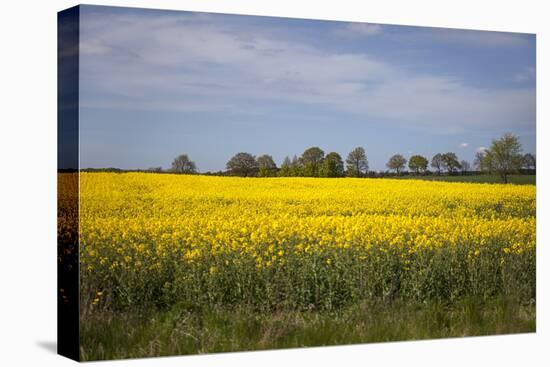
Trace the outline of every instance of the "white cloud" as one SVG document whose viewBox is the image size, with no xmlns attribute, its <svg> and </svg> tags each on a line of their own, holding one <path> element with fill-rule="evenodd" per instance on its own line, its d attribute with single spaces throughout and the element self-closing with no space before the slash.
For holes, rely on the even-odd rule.
<svg viewBox="0 0 550 367">
<path fill-rule="evenodd" d="M 259 28 L 252 32 L 233 23 L 226 24 L 218 18 L 201 15 L 133 15 L 89 16 L 84 12 L 81 24 L 82 47 L 81 51 L 82 99 L 84 106 L 115 106 L 183 111 L 231 111 L 261 114 L 265 106 L 280 102 L 312 105 L 360 115 L 374 119 L 394 120 L 405 126 L 442 132 L 462 131 L 474 127 L 488 128 L 495 126 L 506 128 L 520 124 L 531 127 L 535 120 L 535 89 L 482 89 L 466 85 L 463 80 L 447 76 L 416 74 L 366 53 L 345 53 L 331 52 L 295 40 L 290 34 L 286 35 Z M 347 26 L 356 32 L 373 35 L 381 31 L 380 25 L 351 23 Z M 458 37 L 455 30 L 451 35 Z"/>
<path fill-rule="evenodd" d="M 462 143 L 458 145 L 460 146 L 458 147 L 462 148 L 466 148 L 470 145 L 467 143 Z"/>
<path fill-rule="evenodd" d="M 345 27 L 338 29 L 337 34 L 345 36 L 373 36 L 382 33 L 383 29 L 382 25 L 377 24 L 363 23 L 347 23 Z"/>
<path fill-rule="evenodd" d="M 484 146 L 479 146 L 481 147 L 478 147 L 476 151 L 479 152 L 483 152 L 487 150 L 488 148 Z"/>
</svg>

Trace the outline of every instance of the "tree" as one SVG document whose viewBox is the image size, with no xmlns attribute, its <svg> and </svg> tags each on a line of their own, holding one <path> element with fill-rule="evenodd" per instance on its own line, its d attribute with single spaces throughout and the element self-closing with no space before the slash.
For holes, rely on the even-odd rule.
<svg viewBox="0 0 550 367">
<path fill-rule="evenodd" d="M 488 173 L 494 172 L 493 165 L 492 156 L 488 150 L 484 148 L 484 150 L 479 151 L 475 154 L 474 163 L 474 167 L 479 170 L 483 172 Z"/>
<path fill-rule="evenodd" d="M 409 163 L 408 165 L 410 169 L 414 171 L 417 175 L 421 172 L 425 172 L 427 168 L 428 164 L 428 160 L 424 157 L 420 155 L 414 155 L 409 159 Z"/>
<path fill-rule="evenodd" d="M 534 155 L 530 153 L 528 153 L 524 155 L 522 159 L 522 167 L 528 170 L 534 170 L 536 167 L 536 159 Z"/>
<path fill-rule="evenodd" d="M 292 160 L 291 163 L 291 176 L 293 176 L 298 177 L 303 176 L 303 166 L 300 159 L 295 155 L 294 155 Z"/>
<path fill-rule="evenodd" d="M 279 171 L 279 176 L 283 177 L 287 177 L 292 176 L 292 168 L 291 163 L 292 165 L 290 158 L 287 156 L 286 156 L 283 162 Z"/>
<path fill-rule="evenodd" d="M 461 167 L 457 157 L 455 153 L 450 152 L 443 154 L 441 157 L 443 167 L 447 170 L 449 174 L 453 174 L 455 171 Z"/>
<path fill-rule="evenodd" d="M 335 152 L 331 152 L 326 155 L 323 162 L 319 172 L 321 177 L 342 177 L 344 174 L 344 166 L 343 161 L 340 155 Z"/>
<path fill-rule="evenodd" d="M 470 171 L 471 167 L 469 162 L 464 160 L 462 160 L 461 162 L 460 160 L 461 171 L 463 175 Z"/>
<path fill-rule="evenodd" d="M 304 176 L 311 177 L 319 177 L 319 171 L 324 159 L 324 151 L 317 147 L 310 147 L 304 151 L 300 159 L 303 166 Z"/>
<path fill-rule="evenodd" d="M 481 150 L 477 152 L 476 152 L 473 163 L 474 168 L 480 171 L 484 171 L 485 169 L 484 164 L 483 160 L 484 161 L 486 154 L 486 150 Z"/>
<path fill-rule="evenodd" d="M 431 161 L 431 167 L 435 168 L 439 175 L 440 174 L 443 166 L 442 154 L 438 153 L 435 155 L 434 155 Z"/>
<path fill-rule="evenodd" d="M 368 161 L 364 148 L 360 147 L 357 147 L 351 151 L 348 155 L 346 161 L 346 166 L 348 175 L 354 177 L 360 177 L 367 173 L 369 168 Z"/>
<path fill-rule="evenodd" d="M 390 158 L 386 165 L 389 169 L 394 170 L 399 175 L 405 167 L 407 161 L 403 156 L 399 154 L 396 154 L 391 157 Z"/>
<path fill-rule="evenodd" d="M 229 160 L 226 165 L 227 170 L 232 174 L 245 177 L 251 176 L 255 175 L 258 169 L 258 163 L 254 156 L 248 153 L 244 152 L 238 153 Z"/>
<path fill-rule="evenodd" d="M 188 156 L 186 154 L 182 154 L 177 157 L 176 157 L 172 163 L 171 170 L 176 173 L 190 174 L 195 173 L 197 172 L 197 168 L 194 162 L 190 160 Z"/>
<path fill-rule="evenodd" d="M 518 137 L 512 134 L 505 134 L 499 139 L 493 140 L 491 145 L 488 150 L 484 160 L 490 167 L 492 171 L 498 173 L 504 183 L 508 183 L 508 175 L 517 171 L 521 168 L 523 157 L 521 153 L 522 149 Z"/>
<path fill-rule="evenodd" d="M 257 160 L 258 165 L 259 169 L 258 175 L 262 177 L 268 177 L 276 175 L 277 167 L 271 155 L 264 154 L 264 155 L 258 157 Z"/>
</svg>

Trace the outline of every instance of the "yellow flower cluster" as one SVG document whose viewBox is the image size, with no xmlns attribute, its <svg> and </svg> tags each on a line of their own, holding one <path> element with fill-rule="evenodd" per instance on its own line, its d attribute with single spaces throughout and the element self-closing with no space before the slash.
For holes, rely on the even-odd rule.
<svg viewBox="0 0 550 367">
<path fill-rule="evenodd" d="M 351 252 L 359 259 L 371 249 L 401 251 L 404 257 L 410 257 L 420 250 L 467 246 L 474 258 L 488 246 L 498 246 L 502 256 L 512 256 L 535 248 L 535 186 L 435 182 L 415 180 L 376 179 L 264 178 L 239 178 L 137 173 L 80 173 L 80 237 L 81 269 L 89 273 L 100 272 L 162 272 L 168 265 L 205 263 L 205 277 L 219 275 L 223 266 L 252 259 L 257 270 L 281 265 L 293 258 L 320 255 L 325 268 L 337 265 L 341 254 Z"/>
</svg>

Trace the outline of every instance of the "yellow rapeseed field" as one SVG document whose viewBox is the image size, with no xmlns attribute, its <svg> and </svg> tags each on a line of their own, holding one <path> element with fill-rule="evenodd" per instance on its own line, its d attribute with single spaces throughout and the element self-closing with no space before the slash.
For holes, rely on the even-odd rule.
<svg viewBox="0 0 550 367">
<path fill-rule="evenodd" d="M 141 173 L 80 173 L 80 260 L 83 303 L 92 308 L 183 302 L 234 305 L 243 303 L 260 307 L 333 308 L 362 298 L 383 297 L 407 297 L 421 300 L 429 298 L 448 299 L 472 294 L 486 296 L 523 289 L 522 297 L 534 297 L 535 277 L 535 186 L 432 182 L 419 180 L 290 178 L 243 178 Z"/>
</svg>

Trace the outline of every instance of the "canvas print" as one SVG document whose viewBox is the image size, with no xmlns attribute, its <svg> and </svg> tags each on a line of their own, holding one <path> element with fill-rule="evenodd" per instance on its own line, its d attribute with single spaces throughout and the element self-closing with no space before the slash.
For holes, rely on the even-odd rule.
<svg viewBox="0 0 550 367">
<path fill-rule="evenodd" d="M 79 361 L 102 360 L 535 332 L 536 284 L 536 97 L 535 35 L 518 33 L 97 6 L 85 5 L 59 12 L 58 106 L 59 158 L 58 184 L 59 353 Z"/>
</svg>

